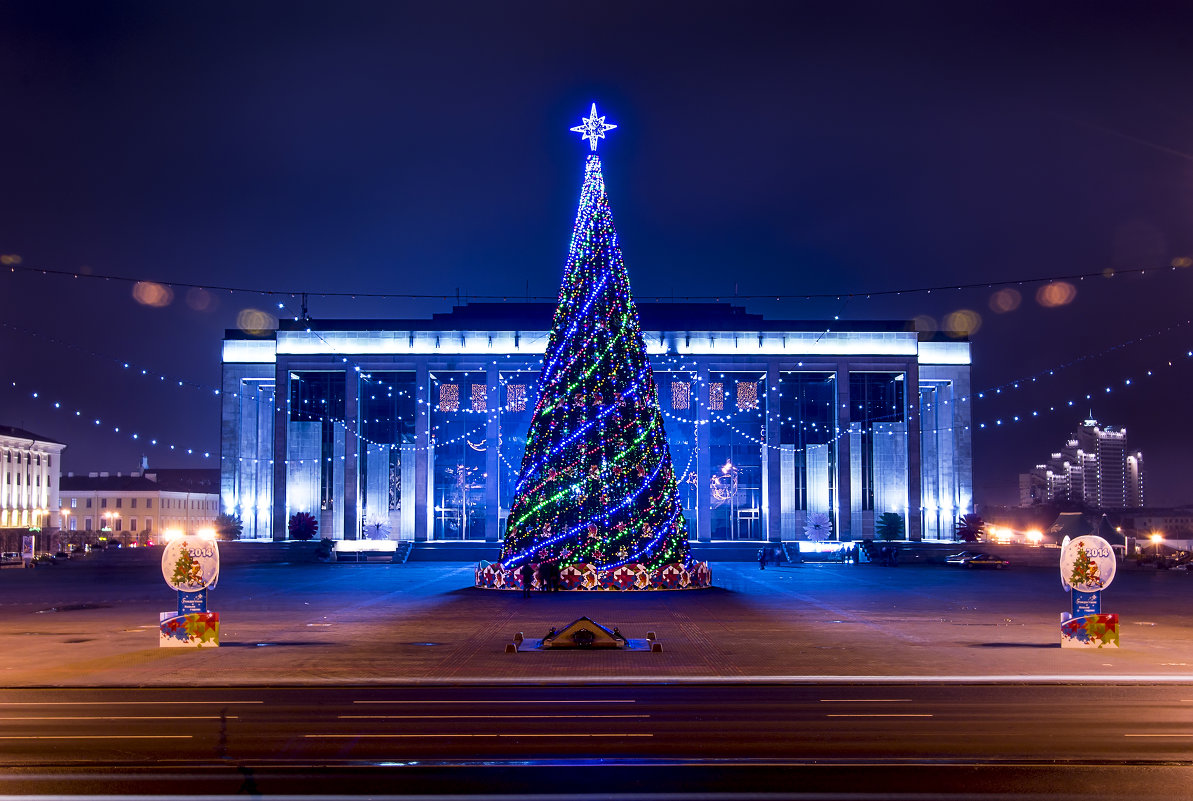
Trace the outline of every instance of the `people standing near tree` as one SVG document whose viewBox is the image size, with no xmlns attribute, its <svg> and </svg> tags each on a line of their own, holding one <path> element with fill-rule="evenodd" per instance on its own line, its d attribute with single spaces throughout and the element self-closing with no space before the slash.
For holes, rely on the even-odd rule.
<svg viewBox="0 0 1193 801">
<path fill-rule="evenodd" d="M 535 574 L 535 568 L 531 563 L 525 562 L 521 569 L 522 584 L 523 598 L 530 598 Z"/>
</svg>

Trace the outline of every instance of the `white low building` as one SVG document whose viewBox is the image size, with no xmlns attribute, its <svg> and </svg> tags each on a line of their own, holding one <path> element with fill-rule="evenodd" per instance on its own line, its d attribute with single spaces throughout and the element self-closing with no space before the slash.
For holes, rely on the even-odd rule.
<svg viewBox="0 0 1193 801">
<path fill-rule="evenodd" d="M 62 443 L 19 428 L 0 425 L 0 528 L 39 528 L 60 526 L 59 507 L 59 484 L 61 453 L 66 446 Z"/>
</svg>

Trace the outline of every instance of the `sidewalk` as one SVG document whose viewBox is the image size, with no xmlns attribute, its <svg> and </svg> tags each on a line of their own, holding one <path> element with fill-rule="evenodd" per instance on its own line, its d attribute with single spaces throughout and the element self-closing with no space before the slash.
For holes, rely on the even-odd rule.
<svg viewBox="0 0 1193 801">
<path fill-rule="evenodd" d="M 41 686 L 535 681 L 540 680 L 789 680 L 793 677 L 1023 677 L 1137 676 L 1193 681 L 1193 635 L 1186 615 L 1193 576 L 1172 572 L 1123 572 L 1105 594 L 1104 610 L 1121 614 L 1123 648 L 1085 651 L 1059 648 L 1058 615 L 1069 607 L 1055 570 L 1032 568 L 986 573 L 935 566 L 803 565 L 766 568 L 740 563 L 713 564 L 715 589 L 677 592 L 535 594 L 473 589 L 471 564 L 244 564 L 227 566 L 208 604 L 221 615 L 221 649 L 158 649 L 157 615 L 175 602 L 156 565 L 84 560 L 47 569 L 0 571 L 0 678 L 6 687 Z M 504 652 L 516 632 L 524 632 L 527 646 L 583 614 L 634 639 L 656 631 L 664 652 Z"/>
</svg>

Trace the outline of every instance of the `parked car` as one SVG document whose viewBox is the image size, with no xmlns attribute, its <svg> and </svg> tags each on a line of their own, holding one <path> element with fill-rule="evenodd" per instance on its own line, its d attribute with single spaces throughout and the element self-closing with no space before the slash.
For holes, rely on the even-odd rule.
<svg viewBox="0 0 1193 801">
<path fill-rule="evenodd" d="M 945 564 L 956 565 L 964 565 L 966 561 L 976 555 L 978 555 L 977 552 L 964 551 L 959 553 L 946 557 Z"/>
<path fill-rule="evenodd" d="M 7 564 L 21 564 L 23 560 L 19 552 L 4 552 L 0 554 L 0 565 Z"/>
<path fill-rule="evenodd" d="M 70 558 L 70 554 L 65 550 L 60 550 L 53 554 L 53 559 L 58 560 L 66 560 Z"/>
<path fill-rule="evenodd" d="M 964 552 L 946 559 L 946 563 L 953 564 L 968 568 L 990 567 L 996 569 L 1003 569 L 1010 566 L 1010 562 L 995 555 L 982 552 Z"/>
<path fill-rule="evenodd" d="M 48 553 L 40 553 L 33 557 L 32 564 L 35 567 L 39 567 L 52 566 L 54 563 L 54 558 Z"/>
</svg>

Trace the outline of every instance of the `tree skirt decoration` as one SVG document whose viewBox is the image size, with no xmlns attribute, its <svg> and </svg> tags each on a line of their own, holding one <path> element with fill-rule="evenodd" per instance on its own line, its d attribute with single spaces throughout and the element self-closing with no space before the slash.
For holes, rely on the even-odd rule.
<svg viewBox="0 0 1193 801">
<path fill-rule="evenodd" d="M 562 569 L 560 575 L 561 590 L 570 591 L 601 590 L 617 591 L 636 590 L 678 590 L 708 588 L 712 586 L 711 572 L 706 562 L 693 562 L 686 566 L 680 563 L 664 565 L 652 570 L 639 562 L 603 570 L 592 564 L 572 564 Z M 508 570 L 499 562 L 481 561 L 475 569 L 475 584 L 478 588 L 516 590 L 521 589 L 522 582 L 520 569 Z"/>
</svg>

